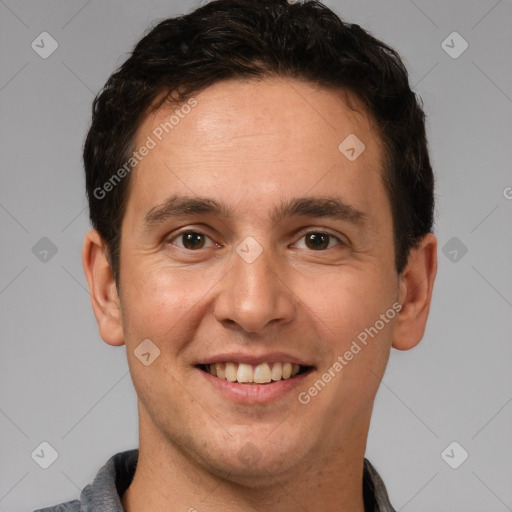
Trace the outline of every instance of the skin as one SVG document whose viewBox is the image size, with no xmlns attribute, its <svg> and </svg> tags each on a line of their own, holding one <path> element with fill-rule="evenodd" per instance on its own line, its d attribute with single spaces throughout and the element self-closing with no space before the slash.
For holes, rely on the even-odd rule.
<svg viewBox="0 0 512 512">
<path fill-rule="evenodd" d="M 139 461 L 135 477 L 121 501 L 127 512 L 197 510 L 277 511 L 304 510 L 363 512 L 362 468 L 373 402 L 392 347 L 405 351 L 417 345 L 424 334 L 437 266 L 437 240 L 429 233 L 411 253 L 404 273 L 396 274 L 390 203 L 382 181 L 383 157 L 381 142 L 372 122 L 355 96 L 277 78 L 249 82 L 225 81 L 210 87 L 195 96 L 198 104 L 132 171 L 130 195 L 122 227 L 120 289 L 118 294 L 100 235 L 92 229 L 86 236 L 83 249 L 83 264 L 101 337 L 108 345 L 126 345 L 128 363 L 138 398 L 139 426 Z M 297 357 L 314 367 L 295 389 L 267 403 L 238 403 L 217 390 L 194 365 L 204 357 L 233 352 L 257 355 L 279 350 Z M 292 216 L 273 223 L 270 213 L 282 201 L 305 196 L 335 197 L 362 212 L 367 220 L 362 224 L 333 218 Z M 205 213 L 172 219 L 150 229 L 143 229 L 146 213 L 173 195 L 202 196 L 224 202 L 235 214 L 228 219 Z M 346 352 L 357 335 L 376 322 L 396 302 L 403 308 L 306 406 L 298 401 L 298 393 L 308 389 Z M 138 130 L 136 148 L 176 109 L 165 106 L 148 116 Z M 146 367 L 135 357 L 134 350 L 147 337 L 159 348 L 161 355 Z M 337 148 L 350 133 L 365 143 L 364 153 L 351 162 Z M 250 235 L 263 248 L 260 257 L 248 264 L 235 250 Z M 202 249 L 187 247 L 177 230 L 204 233 Z M 332 234 L 328 247 L 318 250 L 308 244 L 308 233 Z"/>
</svg>

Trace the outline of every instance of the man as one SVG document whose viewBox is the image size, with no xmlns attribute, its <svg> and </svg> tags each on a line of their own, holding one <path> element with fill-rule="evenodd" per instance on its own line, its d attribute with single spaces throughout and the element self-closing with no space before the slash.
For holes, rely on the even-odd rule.
<svg viewBox="0 0 512 512">
<path fill-rule="evenodd" d="M 78 500 L 42 510 L 155 512 L 166 511 L 394 511 L 378 473 L 364 456 L 373 403 L 392 346 L 402 351 L 414 347 L 424 335 L 437 265 L 437 240 L 432 233 L 433 178 L 428 155 L 423 115 L 398 54 L 357 26 L 344 23 L 320 2 L 289 3 L 285 0 L 215 0 L 183 17 L 163 21 L 139 42 L 131 56 L 110 79 L 94 103 L 92 124 L 83 150 L 92 229 L 84 238 L 83 263 L 102 340 L 111 345 L 126 345 L 129 367 L 138 398 L 139 449 L 113 455 Z"/>
</svg>

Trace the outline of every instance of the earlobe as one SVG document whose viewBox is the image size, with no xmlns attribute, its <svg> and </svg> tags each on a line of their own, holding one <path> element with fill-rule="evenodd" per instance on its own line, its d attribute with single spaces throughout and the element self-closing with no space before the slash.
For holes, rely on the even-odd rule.
<svg viewBox="0 0 512 512">
<path fill-rule="evenodd" d="M 416 346 L 423 337 L 431 303 L 433 288 L 437 270 L 437 238 L 430 232 L 423 238 L 416 248 L 412 249 L 409 256 L 407 265 L 400 277 L 400 284 L 399 301 L 402 307 L 397 317 L 393 334 L 393 347 L 399 350 L 407 350 Z"/>
<path fill-rule="evenodd" d="M 108 261 L 106 254 L 107 249 L 103 240 L 96 230 L 92 229 L 85 236 L 82 252 L 82 263 L 88 284 L 92 306 L 98 325 L 101 338 L 108 344 L 117 346 L 124 344 L 124 337 L 122 328 L 120 303 L 112 270 Z"/>
</svg>

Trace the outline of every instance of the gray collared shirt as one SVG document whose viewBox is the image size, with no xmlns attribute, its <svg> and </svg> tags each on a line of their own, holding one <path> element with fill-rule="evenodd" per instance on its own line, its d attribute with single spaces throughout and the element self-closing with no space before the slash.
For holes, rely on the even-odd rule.
<svg viewBox="0 0 512 512">
<path fill-rule="evenodd" d="M 99 470 L 92 484 L 87 485 L 83 490 L 79 500 L 73 500 L 57 505 L 36 510 L 35 512 L 124 512 L 121 502 L 121 497 L 128 488 L 134 476 L 138 458 L 138 449 L 116 453 Z M 366 458 L 364 464 L 363 487 L 365 512 L 396 512 L 389 500 L 385 485 L 375 469 Z"/>
</svg>

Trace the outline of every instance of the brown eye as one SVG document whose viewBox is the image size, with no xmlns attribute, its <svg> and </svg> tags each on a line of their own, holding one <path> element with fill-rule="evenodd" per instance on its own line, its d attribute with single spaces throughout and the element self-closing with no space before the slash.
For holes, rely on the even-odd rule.
<svg viewBox="0 0 512 512">
<path fill-rule="evenodd" d="M 204 235 L 199 233 L 191 232 L 182 234 L 182 239 L 184 247 L 188 249 L 196 249 L 204 247 Z"/>
<path fill-rule="evenodd" d="M 336 241 L 335 246 L 340 244 L 340 240 L 336 237 L 327 233 L 321 232 L 310 232 L 302 237 L 305 241 L 306 248 L 317 251 L 321 251 L 329 248 L 333 246 L 331 243 L 332 241 Z"/>
<path fill-rule="evenodd" d="M 322 233 L 311 233 L 306 235 L 306 245 L 311 249 L 324 249 L 328 247 L 329 243 L 329 235 Z"/>
<path fill-rule="evenodd" d="M 174 244 L 182 248 L 193 251 L 204 248 L 207 241 L 208 237 L 202 233 L 193 231 L 187 231 L 179 234 L 169 242 Z"/>
</svg>

